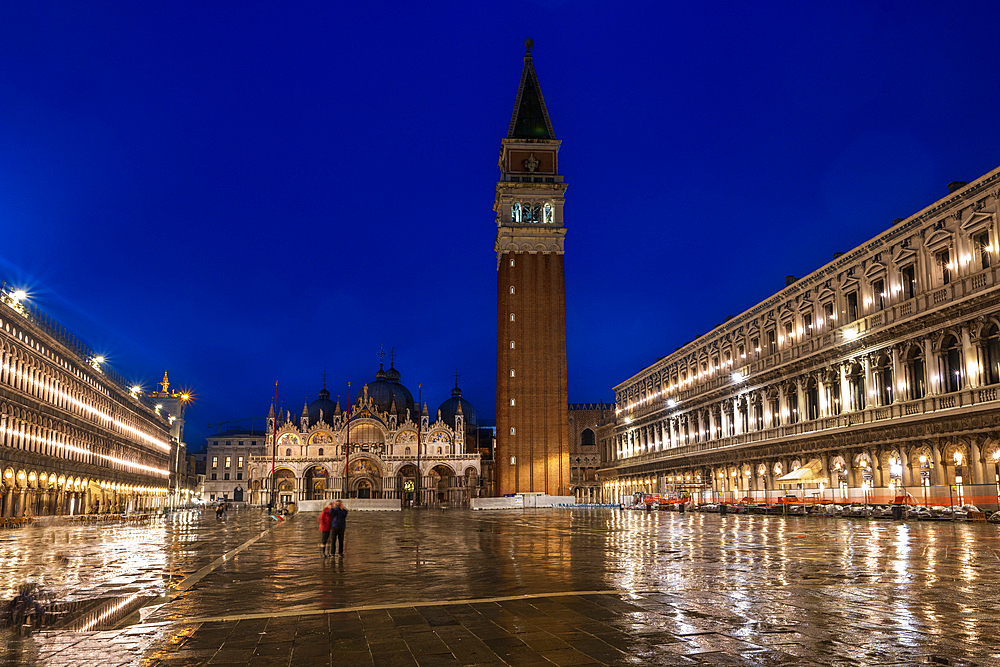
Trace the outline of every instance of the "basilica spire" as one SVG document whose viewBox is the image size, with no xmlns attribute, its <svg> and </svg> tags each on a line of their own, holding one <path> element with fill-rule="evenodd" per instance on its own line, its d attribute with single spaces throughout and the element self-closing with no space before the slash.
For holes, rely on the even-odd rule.
<svg viewBox="0 0 1000 667">
<path fill-rule="evenodd" d="M 533 66 L 531 51 L 533 47 L 533 42 L 530 37 L 526 41 L 526 50 L 523 67 L 508 134 L 508 139 L 531 139 L 554 140 L 555 136 L 539 85 L 537 75 Z"/>
</svg>

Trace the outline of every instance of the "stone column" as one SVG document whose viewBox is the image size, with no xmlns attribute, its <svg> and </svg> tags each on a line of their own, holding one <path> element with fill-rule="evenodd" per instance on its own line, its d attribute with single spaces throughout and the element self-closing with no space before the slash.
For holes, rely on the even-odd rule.
<svg viewBox="0 0 1000 667">
<path fill-rule="evenodd" d="M 838 364 L 839 374 L 839 378 L 841 389 L 841 413 L 854 410 L 852 394 L 850 390 L 850 384 L 847 377 L 845 364 Z"/>
<path fill-rule="evenodd" d="M 963 324 L 960 329 L 961 333 L 960 335 L 962 350 L 962 356 L 963 366 L 961 370 L 963 380 L 962 384 L 962 388 L 975 388 L 981 385 L 979 380 L 981 371 L 977 363 L 974 370 L 970 373 L 969 369 L 970 363 L 977 358 L 974 346 L 971 341 L 969 326 L 968 324 Z"/>
<path fill-rule="evenodd" d="M 808 420 L 808 407 L 806 404 L 805 395 L 802 378 L 795 378 L 797 406 L 797 413 L 796 418 L 799 422 Z"/>
<path fill-rule="evenodd" d="M 981 450 L 979 446 L 978 440 L 975 436 L 971 438 L 969 469 L 971 479 L 964 483 L 977 484 L 984 484 L 986 478 L 984 466 Z"/>
<path fill-rule="evenodd" d="M 873 407 L 877 405 L 877 398 L 873 400 L 874 376 L 870 356 L 866 354 L 862 356 L 863 366 L 863 370 L 865 381 L 865 386 L 862 398 L 864 405 L 858 408 L 862 410 L 868 407 Z"/>
<path fill-rule="evenodd" d="M 947 479 L 940 449 L 939 442 L 936 441 L 931 444 L 931 451 L 932 459 L 931 463 L 932 475 L 931 484 L 936 485 L 942 485 L 951 483 Z"/>
</svg>

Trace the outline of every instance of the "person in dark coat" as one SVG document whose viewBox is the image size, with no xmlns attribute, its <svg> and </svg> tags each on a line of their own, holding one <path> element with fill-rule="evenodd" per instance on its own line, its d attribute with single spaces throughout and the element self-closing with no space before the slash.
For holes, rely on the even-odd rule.
<svg viewBox="0 0 1000 667">
<path fill-rule="evenodd" d="M 331 513 L 333 508 L 333 503 L 328 503 L 321 513 L 319 519 L 319 528 L 321 535 L 321 543 L 322 555 L 324 558 L 331 555 L 328 546 L 332 523 L 332 517 Z"/>
<path fill-rule="evenodd" d="M 331 512 L 331 533 L 330 542 L 332 546 L 333 555 L 337 555 L 337 548 L 339 543 L 340 556 L 343 557 L 344 553 L 344 535 L 346 527 L 346 518 L 348 511 L 343 505 L 341 501 L 337 500 L 335 505 Z"/>
</svg>

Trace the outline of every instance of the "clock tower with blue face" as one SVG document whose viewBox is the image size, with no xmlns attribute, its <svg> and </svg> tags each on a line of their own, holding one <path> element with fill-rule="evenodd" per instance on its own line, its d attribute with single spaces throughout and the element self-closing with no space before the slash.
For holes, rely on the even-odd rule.
<svg viewBox="0 0 1000 667">
<path fill-rule="evenodd" d="M 501 171 L 494 204 L 497 228 L 495 247 L 498 275 L 496 487 L 499 495 L 530 492 L 559 496 L 571 495 L 569 472 L 569 439 L 565 312 L 563 207 L 567 185 L 558 171 L 560 141 L 556 139 L 535 72 L 529 38 L 509 131 L 502 143 L 499 163 Z"/>
</svg>

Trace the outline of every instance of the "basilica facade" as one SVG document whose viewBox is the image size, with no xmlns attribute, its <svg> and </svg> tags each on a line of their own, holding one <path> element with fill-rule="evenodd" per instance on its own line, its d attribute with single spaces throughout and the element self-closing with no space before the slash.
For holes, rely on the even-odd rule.
<svg viewBox="0 0 1000 667">
<path fill-rule="evenodd" d="M 281 506 L 305 500 L 331 500 L 343 498 L 371 498 L 398 500 L 402 506 L 461 506 L 480 494 L 481 462 L 472 436 L 478 428 L 475 409 L 462 395 L 457 383 L 450 398 L 442 402 L 432 420 L 425 403 L 421 409 L 401 381 L 399 372 L 392 363 L 387 371 L 381 364 L 374 380 L 364 384 L 347 412 L 331 400 L 325 385 L 314 402 L 304 405 L 300 416 L 275 414 L 272 406 L 264 452 L 250 454 L 247 469 L 251 503 Z"/>
<path fill-rule="evenodd" d="M 597 430 L 606 467 L 600 471 L 604 499 L 619 502 L 635 492 L 683 491 L 701 497 L 760 500 L 787 493 L 843 501 L 909 498 L 928 504 L 949 504 L 964 500 L 987 508 L 1000 506 L 1000 303 L 997 220 L 1000 203 L 1000 168 L 970 183 L 950 183 L 948 195 L 906 219 L 899 219 L 871 239 L 802 278 L 787 277 L 785 288 L 616 385 L 617 405 L 614 415 Z"/>
</svg>

